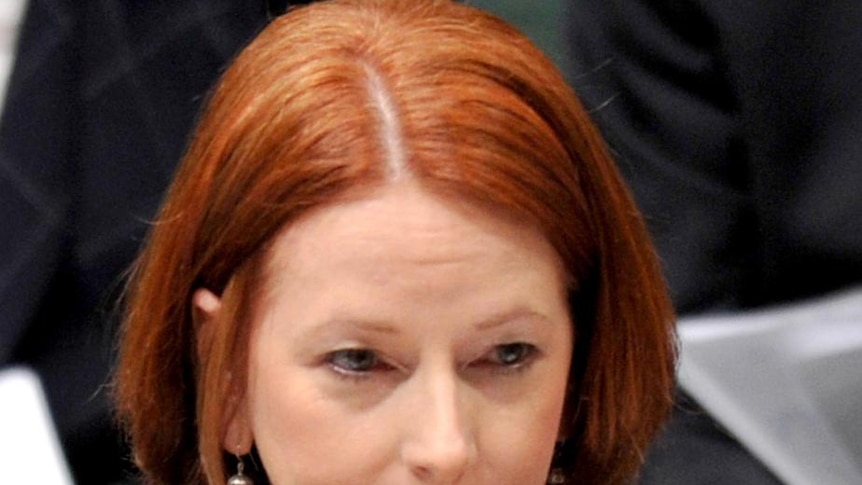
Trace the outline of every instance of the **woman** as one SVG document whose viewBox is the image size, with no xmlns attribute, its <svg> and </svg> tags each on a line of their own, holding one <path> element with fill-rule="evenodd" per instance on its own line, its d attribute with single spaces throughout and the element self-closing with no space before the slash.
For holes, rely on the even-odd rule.
<svg viewBox="0 0 862 485">
<path fill-rule="evenodd" d="M 141 469 L 155 483 L 221 484 L 226 481 L 283 484 L 469 483 L 474 484 L 623 483 L 632 477 L 670 405 L 674 358 L 672 313 L 645 229 L 594 127 L 556 69 L 528 40 L 502 21 L 470 7 L 444 1 L 357 0 L 326 2 L 297 9 L 273 21 L 225 72 L 208 105 L 133 276 L 117 381 L 119 408 Z"/>
</svg>

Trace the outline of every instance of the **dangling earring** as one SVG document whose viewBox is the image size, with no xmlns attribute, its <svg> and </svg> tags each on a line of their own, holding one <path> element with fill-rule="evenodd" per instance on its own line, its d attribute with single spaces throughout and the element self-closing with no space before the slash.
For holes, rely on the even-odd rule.
<svg viewBox="0 0 862 485">
<path fill-rule="evenodd" d="M 562 460 L 564 442 L 558 441 L 555 446 L 554 455 L 552 462 L 551 470 L 549 472 L 547 483 L 549 485 L 562 485 L 567 482 L 564 469 L 559 465 Z"/>
<path fill-rule="evenodd" d="M 555 467 L 551 469 L 548 477 L 547 484 L 550 485 L 560 485 L 565 484 L 566 480 L 563 470 Z"/>
<path fill-rule="evenodd" d="M 250 477 L 243 474 L 244 464 L 241 457 L 237 454 L 237 473 L 229 478 L 226 485 L 254 485 Z"/>
</svg>

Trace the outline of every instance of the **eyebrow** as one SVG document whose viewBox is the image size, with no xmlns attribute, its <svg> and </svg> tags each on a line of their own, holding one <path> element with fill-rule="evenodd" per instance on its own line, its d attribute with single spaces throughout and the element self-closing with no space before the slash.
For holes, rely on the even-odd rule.
<svg viewBox="0 0 862 485">
<path fill-rule="evenodd" d="M 499 313 L 481 321 L 475 326 L 476 329 L 485 330 L 498 327 L 511 322 L 522 320 L 538 321 L 549 324 L 552 320 L 543 314 L 527 308 L 522 307 L 518 307 L 511 310 Z"/>
<path fill-rule="evenodd" d="M 346 329 L 364 331 L 380 334 L 389 335 L 397 334 L 400 330 L 395 325 L 382 320 L 367 320 L 335 317 L 324 321 L 309 331 L 313 334 L 319 335 Z M 548 325 L 552 320 L 539 312 L 523 307 L 517 307 L 513 309 L 495 314 L 476 323 L 473 328 L 477 330 L 486 330 L 496 328 L 517 321 L 537 321 Z"/>
<path fill-rule="evenodd" d="M 368 331 L 373 333 L 388 334 L 394 334 L 398 332 L 395 326 L 384 321 L 372 320 L 365 320 L 345 318 L 334 318 L 324 321 L 311 330 L 315 333 L 323 333 L 345 329 Z"/>
</svg>

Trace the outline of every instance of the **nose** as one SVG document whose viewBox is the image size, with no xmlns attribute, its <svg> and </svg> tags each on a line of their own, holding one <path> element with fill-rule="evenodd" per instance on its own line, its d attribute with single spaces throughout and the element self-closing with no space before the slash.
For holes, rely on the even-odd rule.
<svg viewBox="0 0 862 485">
<path fill-rule="evenodd" d="M 414 411 L 408 416 L 406 437 L 402 450 L 402 458 L 412 475 L 422 483 L 437 484 L 456 484 L 478 457 L 472 430 L 467 420 L 467 405 L 465 396 L 460 395 L 457 376 L 442 371 L 424 376 L 414 376 L 417 380 L 412 399 Z"/>
</svg>

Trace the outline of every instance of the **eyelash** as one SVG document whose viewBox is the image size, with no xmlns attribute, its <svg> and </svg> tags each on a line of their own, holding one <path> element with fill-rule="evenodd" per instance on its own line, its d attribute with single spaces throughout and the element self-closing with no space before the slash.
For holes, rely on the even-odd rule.
<svg viewBox="0 0 862 485">
<path fill-rule="evenodd" d="M 373 378 L 380 372 L 396 371 L 396 367 L 389 364 L 382 360 L 374 350 L 365 348 L 349 348 L 334 351 L 327 354 L 325 360 L 335 375 L 340 378 L 356 382 L 361 382 Z M 490 367 L 490 372 L 499 375 L 511 375 L 521 373 L 529 369 L 539 355 L 539 351 L 535 345 L 522 342 L 514 342 L 505 344 L 496 345 L 488 354 L 473 362 L 469 363 L 466 367 L 478 367 L 483 368 Z M 361 370 L 351 369 L 339 364 L 337 361 L 346 357 L 355 356 L 360 353 L 362 357 L 372 359 L 372 364 L 370 368 Z M 499 361 L 500 356 L 495 354 L 506 349 L 511 350 L 517 349 L 520 354 L 517 361 L 510 365 Z"/>
<path fill-rule="evenodd" d="M 387 364 L 380 359 L 376 352 L 370 349 L 362 348 L 350 348 L 337 350 L 327 354 L 326 361 L 330 367 L 338 377 L 358 381 L 360 381 L 371 378 L 375 372 L 395 370 L 393 366 Z M 338 363 L 339 358 L 344 358 L 357 355 L 361 353 L 364 358 L 370 358 L 372 361 L 372 366 L 367 369 L 352 369 Z"/>
<path fill-rule="evenodd" d="M 539 353 L 538 348 L 534 345 L 522 342 L 514 342 L 495 346 L 491 353 L 498 352 L 507 348 L 517 347 L 522 353 L 517 362 L 510 365 L 504 363 L 496 362 L 491 359 L 483 359 L 488 361 L 488 365 L 493 366 L 492 371 L 497 374 L 516 374 L 528 370 L 535 361 Z"/>
</svg>

